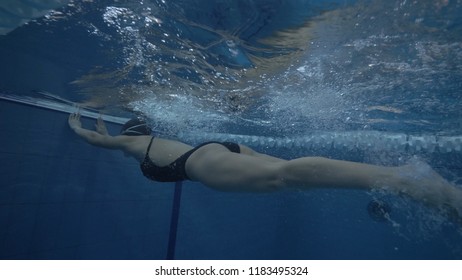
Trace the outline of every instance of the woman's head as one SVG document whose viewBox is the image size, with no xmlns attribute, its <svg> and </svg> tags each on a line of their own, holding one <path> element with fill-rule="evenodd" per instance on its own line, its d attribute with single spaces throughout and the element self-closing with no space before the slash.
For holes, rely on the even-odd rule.
<svg viewBox="0 0 462 280">
<path fill-rule="evenodd" d="M 125 123 L 122 128 L 120 134 L 122 135 L 133 136 L 150 135 L 152 131 L 152 130 L 144 120 L 138 118 L 134 118 Z"/>
</svg>

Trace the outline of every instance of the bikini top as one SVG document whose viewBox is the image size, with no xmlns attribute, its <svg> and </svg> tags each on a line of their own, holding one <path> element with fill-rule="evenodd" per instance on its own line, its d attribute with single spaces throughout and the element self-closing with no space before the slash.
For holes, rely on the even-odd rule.
<svg viewBox="0 0 462 280">
<path fill-rule="evenodd" d="M 149 158 L 149 153 L 154 137 L 152 137 L 148 146 L 144 159 L 140 165 L 141 170 L 144 176 L 152 180 L 162 182 L 175 182 L 179 181 L 188 180 L 189 178 L 186 173 L 185 164 L 187 159 L 191 153 L 188 152 L 181 156 L 173 162 L 166 166 L 158 166 Z"/>
</svg>

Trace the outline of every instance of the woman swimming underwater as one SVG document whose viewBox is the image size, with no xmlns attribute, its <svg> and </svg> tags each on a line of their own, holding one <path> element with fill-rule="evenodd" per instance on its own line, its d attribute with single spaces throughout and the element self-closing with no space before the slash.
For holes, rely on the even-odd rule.
<svg viewBox="0 0 462 280">
<path fill-rule="evenodd" d="M 143 174 L 150 179 L 162 182 L 171 182 L 185 180 L 198 181 L 211 188 L 219 191 L 266 192 L 290 189 L 307 190 L 314 188 L 330 188 L 385 189 L 397 194 L 405 194 L 430 206 L 440 209 L 448 209 L 462 217 L 462 190 L 451 184 L 422 162 L 396 167 L 389 167 L 317 157 L 303 157 L 290 160 L 286 160 L 259 153 L 243 145 L 229 142 L 208 142 L 194 147 L 178 141 L 165 139 L 151 135 L 151 129 L 144 121 L 137 119 L 130 120 L 123 127 L 120 135 L 110 136 L 102 119 L 97 120 L 95 131 L 82 128 L 79 112 L 69 115 L 68 123 L 71 129 L 90 144 L 104 148 L 120 150 L 139 161 Z"/>
</svg>

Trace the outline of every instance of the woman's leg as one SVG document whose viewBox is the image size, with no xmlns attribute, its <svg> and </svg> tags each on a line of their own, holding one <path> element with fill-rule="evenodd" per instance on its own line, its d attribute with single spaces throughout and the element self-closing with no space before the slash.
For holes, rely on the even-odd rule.
<svg viewBox="0 0 462 280">
<path fill-rule="evenodd" d="M 371 189 L 383 189 L 398 194 L 405 194 L 416 200 L 435 208 L 449 210 L 454 213 L 454 209 L 460 218 L 462 215 L 462 189 L 451 184 L 437 173 L 426 163 L 419 161 L 415 161 L 410 164 L 398 167 L 388 167 L 316 157 L 306 157 L 289 161 L 283 165 L 281 176 L 286 182 L 286 186 L 290 188 L 303 189 L 308 189 L 316 187 L 356 188 Z"/>
<path fill-rule="evenodd" d="M 287 187 L 305 188 L 320 187 L 349 188 L 372 188 L 377 180 L 383 180 L 390 176 L 392 172 L 390 168 L 359 163 L 335 160 L 319 157 L 304 157 L 288 161 L 281 166 L 281 179 L 285 181 Z"/>
<path fill-rule="evenodd" d="M 241 146 L 241 153 L 233 153 L 223 146 L 219 144 L 209 144 L 200 148 L 191 155 L 186 162 L 186 171 L 191 180 L 198 181 L 211 188 L 222 191 L 239 192 L 266 192 L 278 190 L 284 186 L 278 178 L 278 163 L 287 162 L 285 160 L 257 153 L 245 146 Z"/>
<path fill-rule="evenodd" d="M 244 145 L 239 144 L 240 150 L 242 155 L 243 154 L 253 156 L 258 158 L 264 160 L 272 162 L 275 162 L 288 161 L 283 159 L 275 157 L 265 154 L 259 153 L 248 147 Z"/>
<path fill-rule="evenodd" d="M 462 215 L 462 191 L 449 183 L 436 173 L 426 164 L 421 162 L 399 167 L 388 167 L 316 157 L 305 157 L 292 160 L 270 160 L 253 155 L 232 153 L 220 145 L 214 144 L 205 146 L 194 153 L 187 162 L 187 172 L 192 179 L 200 181 L 206 185 L 215 189 L 225 191 L 272 191 L 286 189 L 294 189 L 305 190 L 322 187 L 372 189 L 377 188 L 384 189 L 397 193 L 404 193 L 415 199 L 436 207 L 442 207 L 448 205 L 455 209 Z"/>
</svg>

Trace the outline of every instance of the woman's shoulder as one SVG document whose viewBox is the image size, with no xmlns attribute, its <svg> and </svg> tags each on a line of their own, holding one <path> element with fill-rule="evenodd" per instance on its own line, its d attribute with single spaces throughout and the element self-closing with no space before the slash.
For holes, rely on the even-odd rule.
<svg viewBox="0 0 462 280">
<path fill-rule="evenodd" d="M 119 143 L 120 147 L 119 148 L 128 154 L 134 157 L 138 160 L 142 160 L 143 159 L 146 152 L 148 146 L 153 137 L 151 136 L 134 136 L 119 135 L 114 137 L 115 138 L 116 138 Z"/>
<path fill-rule="evenodd" d="M 120 137 L 124 137 L 122 141 L 125 141 L 125 145 L 126 149 L 133 153 L 133 152 L 138 153 L 145 153 L 148 149 L 148 148 L 156 150 L 168 150 L 175 149 L 184 150 L 188 150 L 192 148 L 191 146 L 179 141 L 160 137 L 147 135 L 141 136 L 118 136 Z"/>
</svg>

